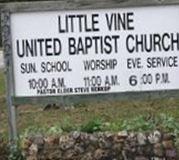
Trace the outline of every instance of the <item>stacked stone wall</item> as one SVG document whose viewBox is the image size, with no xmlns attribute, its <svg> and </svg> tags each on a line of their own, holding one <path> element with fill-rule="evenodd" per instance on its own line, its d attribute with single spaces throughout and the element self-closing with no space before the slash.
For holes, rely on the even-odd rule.
<svg viewBox="0 0 179 160">
<path fill-rule="evenodd" d="M 27 160 L 178 160 L 177 155 L 177 151 L 174 144 L 174 136 L 167 134 L 163 134 L 158 131 L 151 133 L 132 133 L 120 132 L 115 134 L 113 133 L 98 133 L 90 134 L 78 132 L 74 132 L 66 135 L 48 137 L 38 136 L 34 136 L 26 139 L 23 144 L 24 154 Z"/>
</svg>

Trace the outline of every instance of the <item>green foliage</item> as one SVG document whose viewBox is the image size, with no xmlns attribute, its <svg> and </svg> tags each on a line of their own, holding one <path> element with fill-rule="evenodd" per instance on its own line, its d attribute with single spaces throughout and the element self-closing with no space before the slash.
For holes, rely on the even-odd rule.
<svg viewBox="0 0 179 160">
<path fill-rule="evenodd" d="M 4 95 L 5 93 L 5 82 L 4 75 L 3 71 L 0 71 L 0 96 Z"/>
<path fill-rule="evenodd" d="M 140 131 L 140 132 L 144 131 L 153 130 L 155 126 L 153 122 L 154 121 L 146 120 L 147 119 L 143 116 L 139 116 L 135 118 L 134 119 L 126 120 L 123 121 L 122 128 L 121 127 L 122 130 L 133 131 Z"/>
<path fill-rule="evenodd" d="M 5 160 L 8 159 L 9 149 L 8 151 L 7 142 L 8 144 L 7 139 L 6 141 L 3 137 L 2 138 L 0 133 L 0 135 L 0 155 L 1 159 Z"/>
<path fill-rule="evenodd" d="M 81 129 L 79 129 L 83 132 L 91 133 L 99 131 L 102 131 L 103 121 L 102 119 L 98 118 L 93 118 L 95 119 L 91 120 L 85 124 L 81 126 Z"/>
<path fill-rule="evenodd" d="M 61 127 L 59 126 L 61 125 L 56 124 L 58 125 L 54 125 L 50 127 L 40 127 L 34 126 L 26 128 L 24 132 L 23 133 L 22 135 L 21 133 L 20 139 L 22 139 L 27 138 L 30 134 L 30 136 L 34 136 L 39 134 L 46 135 L 58 135 L 63 133 L 63 131 Z"/>
<path fill-rule="evenodd" d="M 123 121 L 118 121 L 114 122 L 110 122 L 112 123 L 108 122 L 103 123 L 102 127 L 101 125 L 102 131 L 106 131 L 117 132 L 121 130 L 123 123 Z"/>
<path fill-rule="evenodd" d="M 151 132 L 152 130 L 159 129 L 164 132 L 168 132 L 172 133 L 176 136 L 176 140 L 175 144 L 179 151 L 179 122 L 173 117 L 167 114 L 160 114 L 159 116 L 151 117 L 147 115 L 145 116 L 138 116 L 134 118 L 131 118 L 127 120 L 126 119 L 122 120 L 117 120 L 113 122 L 109 122 L 105 121 L 101 118 L 97 117 L 90 120 L 78 127 L 77 125 L 73 125 L 69 117 L 66 117 L 62 123 L 60 124 L 53 125 L 52 127 L 42 127 L 44 128 L 36 127 L 30 127 L 27 129 L 22 137 L 28 137 L 28 135 L 34 135 L 39 133 L 42 134 L 48 135 L 61 134 L 64 132 L 68 132 L 76 130 L 82 131 L 83 132 L 92 133 L 100 131 L 109 131 L 116 132 L 126 130 L 126 131 L 143 132 L 149 131 Z M 23 157 L 21 153 L 19 147 L 14 146 L 16 147 L 12 148 L 11 149 L 11 156 L 10 154 L 11 159 L 9 160 L 23 160 Z M 14 159 L 12 158 L 15 157 Z"/>
<path fill-rule="evenodd" d="M 81 131 L 91 133 L 98 131 L 110 131 L 115 132 L 124 130 L 128 131 L 141 132 L 151 131 L 156 129 L 160 129 L 165 132 L 169 132 L 172 133 L 177 136 L 179 135 L 179 123 L 174 117 L 164 114 L 162 114 L 158 117 L 147 118 L 150 116 L 140 116 L 126 120 L 122 120 L 113 122 L 104 122 L 102 119 L 98 118 L 91 120 L 84 125 L 81 126 Z"/>
<path fill-rule="evenodd" d="M 179 137 L 177 136 L 175 140 L 175 145 L 177 149 L 177 150 L 179 154 Z"/>
<path fill-rule="evenodd" d="M 179 123 L 174 117 L 164 114 L 160 114 L 160 116 L 149 118 L 148 117 L 150 116 L 140 116 L 133 118 L 125 120 L 120 120 L 113 122 L 108 122 L 98 117 L 88 121 L 84 124 L 79 125 L 81 126 L 74 125 L 74 123 L 70 120 L 69 116 L 65 118 L 62 123 L 57 124 L 50 127 L 42 127 L 36 126 L 30 127 L 26 129 L 23 135 L 24 136 L 39 134 L 52 135 L 56 134 L 60 134 L 64 132 L 70 132 L 75 130 L 79 130 L 83 132 L 91 133 L 99 131 L 109 131 L 116 132 L 125 130 L 127 131 L 142 132 L 151 131 L 157 129 L 159 129 L 163 131 L 172 133 L 177 136 L 178 134 L 179 136 Z"/>
<path fill-rule="evenodd" d="M 73 124 L 75 123 L 72 123 L 69 117 L 65 117 L 67 118 L 64 118 L 63 122 L 61 123 L 61 127 L 64 132 L 69 132 L 77 129 L 77 127 Z"/>
<path fill-rule="evenodd" d="M 32 136 L 38 134 L 42 134 L 46 133 L 46 131 L 45 127 L 31 126 L 27 128 L 26 128 L 22 135 L 21 134 L 20 138 L 27 137 L 30 135 Z"/>
<path fill-rule="evenodd" d="M 163 129 L 168 132 L 172 133 L 176 136 L 179 135 L 179 122 L 177 122 L 175 118 L 166 114 L 160 114 L 159 118 L 157 119 L 159 119 L 157 123 L 157 126 L 161 127 Z"/>
<path fill-rule="evenodd" d="M 46 134 L 47 132 L 47 135 L 57 135 L 63 133 L 63 132 L 62 128 L 58 125 L 56 125 L 51 127 L 47 130 Z"/>
<path fill-rule="evenodd" d="M 62 123 L 57 123 L 52 126 L 46 126 L 44 125 L 43 127 L 39 126 L 31 126 L 25 129 L 21 135 L 21 139 L 28 137 L 29 135 L 34 136 L 38 134 L 47 135 L 58 135 L 63 133 L 64 132 L 70 132 L 76 130 L 78 130 L 78 127 L 74 125 L 71 121 L 69 117 L 68 117 L 64 118 L 64 119 Z"/>
<path fill-rule="evenodd" d="M 12 145 L 9 147 L 9 151 L 10 153 L 8 159 L 11 160 L 25 160 L 24 156 L 22 155 L 22 151 L 20 147 L 19 143 Z"/>
<path fill-rule="evenodd" d="M 157 119 L 156 117 L 155 123 L 156 121 L 156 127 L 160 128 L 160 129 L 173 134 L 175 137 L 175 145 L 177 149 L 178 153 L 179 151 L 179 123 L 173 116 L 166 114 L 160 114 L 160 115 Z"/>
<path fill-rule="evenodd" d="M 39 134 L 42 135 L 47 135 L 45 136 L 52 135 L 59 135 L 65 132 L 70 132 L 76 130 L 78 130 L 78 127 L 74 125 L 73 124 L 67 116 L 67 119 L 66 117 L 62 123 L 57 123 L 52 126 L 45 126 L 45 124 L 42 128 L 42 126 L 34 126 L 36 125 L 28 127 L 24 130 L 20 136 L 20 138 L 21 140 L 30 136 L 34 136 Z"/>
</svg>

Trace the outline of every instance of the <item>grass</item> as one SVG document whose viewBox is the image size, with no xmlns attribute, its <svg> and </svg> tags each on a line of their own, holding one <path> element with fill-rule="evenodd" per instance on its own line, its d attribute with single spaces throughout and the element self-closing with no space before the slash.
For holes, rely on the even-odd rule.
<svg viewBox="0 0 179 160">
<path fill-rule="evenodd" d="M 51 109 L 47 111 L 43 111 L 41 107 L 37 106 L 33 106 L 27 105 L 23 106 L 19 106 L 17 110 L 17 122 L 18 130 L 21 135 L 26 134 L 30 132 L 34 132 L 55 133 L 68 132 L 74 130 L 80 130 L 90 132 L 102 130 L 107 130 L 116 132 L 123 129 L 140 131 L 141 130 L 149 130 L 158 128 L 173 132 L 176 125 L 179 124 L 179 99 L 168 98 L 170 99 L 157 100 L 133 101 L 119 101 L 97 102 L 93 102 L 86 104 L 76 104 L 74 109 L 70 109 L 66 110 L 62 107 L 59 109 Z M 5 96 L 4 77 L 2 72 L 0 72 L 0 134 L 6 137 L 8 136 L 7 114 Z M 161 123 L 165 120 L 165 124 Z"/>
<path fill-rule="evenodd" d="M 101 103 L 92 103 L 87 105 L 83 108 L 76 108 L 71 110 L 67 110 L 67 111 L 63 109 L 55 110 L 43 111 L 39 108 L 35 106 L 24 106 L 19 108 L 18 117 L 18 126 L 20 131 L 22 132 L 29 126 L 33 126 L 39 128 L 43 126 L 44 127 L 48 128 L 59 125 L 63 130 L 68 131 L 78 128 L 86 124 L 99 126 L 101 122 L 102 123 L 119 124 L 119 126 L 115 128 L 115 124 L 111 130 L 114 131 L 121 128 L 120 126 L 120 122 L 123 123 L 123 121 L 129 122 L 134 120 L 138 117 L 144 117 L 143 119 L 149 120 L 162 115 L 167 115 L 167 117 L 173 117 L 174 120 L 179 121 L 179 110 L 177 106 L 179 104 L 177 100 L 166 100 L 162 102 L 156 101 L 154 106 L 151 106 L 150 102 L 134 102 L 129 104 L 128 102 L 121 102 Z M 140 118 L 135 121 L 140 123 Z"/>
<path fill-rule="evenodd" d="M 3 73 L 3 71 L 0 71 L 0 99 L 3 95 L 4 97 L 5 91 L 5 81 Z"/>
</svg>

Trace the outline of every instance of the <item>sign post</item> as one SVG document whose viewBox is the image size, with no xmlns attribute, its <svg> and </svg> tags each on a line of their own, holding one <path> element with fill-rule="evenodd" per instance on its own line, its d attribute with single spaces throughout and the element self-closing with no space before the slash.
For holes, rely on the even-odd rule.
<svg viewBox="0 0 179 160">
<path fill-rule="evenodd" d="M 15 143 L 17 139 L 17 135 L 16 118 L 16 107 L 13 105 L 12 100 L 12 95 L 13 95 L 12 91 L 13 86 L 12 71 L 12 53 L 10 31 L 10 13 L 6 11 L 2 12 L 1 13 L 1 22 L 2 28 L 1 26 L 2 32 L 2 38 L 4 46 L 4 51 L 5 55 L 4 56 L 6 68 L 5 67 L 6 79 L 6 93 L 7 101 L 8 115 L 9 131 L 10 135 L 9 136 L 9 140 L 11 143 Z"/>
<path fill-rule="evenodd" d="M 102 1 L 86 1 L 85 5 L 82 1 L 70 3 L 65 1 L 25 3 L 15 5 L 11 4 L 4 5 L 4 9 L 8 11 L 3 13 L 3 26 L 4 48 L 6 60 L 7 74 L 7 83 L 9 112 L 12 137 L 16 137 L 15 114 L 14 105 L 29 103 L 47 103 L 62 101 L 66 103 L 70 103 L 97 98 L 106 99 L 121 98 L 135 96 L 144 97 L 144 94 L 161 97 L 165 95 L 172 96 L 177 96 L 179 89 L 179 25 L 178 21 L 179 17 L 179 1 L 140 1 L 112 2 L 104 0 Z"/>
</svg>

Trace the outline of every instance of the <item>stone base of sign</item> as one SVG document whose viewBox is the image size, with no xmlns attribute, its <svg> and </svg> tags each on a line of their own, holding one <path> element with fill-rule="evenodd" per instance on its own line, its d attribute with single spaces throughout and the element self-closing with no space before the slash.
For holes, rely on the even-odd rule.
<svg viewBox="0 0 179 160">
<path fill-rule="evenodd" d="M 155 132 L 145 134 L 141 133 L 132 133 L 120 132 L 115 134 L 111 133 L 98 133 L 90 134 L 78 132 L 74 132 L 66 135 L 47 137 L 41 136 L 41 135 L 30 137 L 24 140 L 23 147 L 24 154 L 27 160 L 84 160 L 177 160 L 177 151 L 174 144 L 174 137 L 169 134 L 163 134 L 158 131 L 153 131 Z"/>
</svg>

